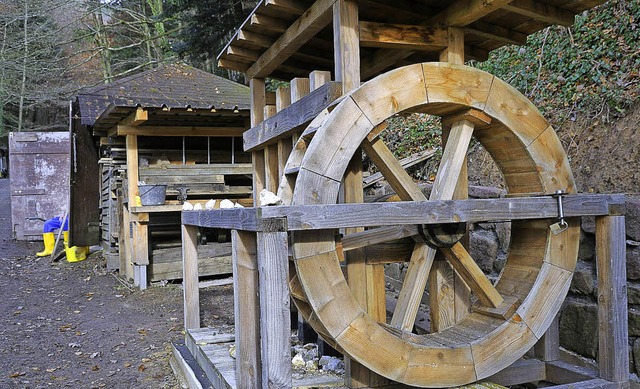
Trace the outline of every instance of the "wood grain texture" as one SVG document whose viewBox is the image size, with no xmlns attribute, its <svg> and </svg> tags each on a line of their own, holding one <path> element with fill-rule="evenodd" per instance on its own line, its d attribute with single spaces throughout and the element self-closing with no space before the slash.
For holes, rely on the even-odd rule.
<svg viewBox="0 0 640 389">
<path fill-rule="evenodd" d="M 474 293 L 478 299 L 483 305 L 495 308 L 501 305 L 504 299 L 491 283 L 476 263 L 470 256 L 462 244 L 458 242 L 450 248 L 443 248 L 442 250 L 449 261 L 457 272 Z"/>
<path fill-rule="evenodd" d="M 262 369 L 262 388 L 281 387 L 291 387 L 291 369 L 290 330 L 291 332 L 288 281 L 288 249 L 286 232 L 257 232 L 257 257 L 259 278 L 260 312 L 260 330 Z"/>
<path fill-rule="evenodd" d="M 600 377 L 615 382 L 625 382 L 629 381 L 628 327 L 627 314 L 626 269 L 625 216 L 605 216 L 596 218 L 596 255 L 598 278 L 598 313 L 599 333 L 598 358 Z"/>
<path fill-rule="evenodd" d="M 330 23 L 332 6 L 336 0 L 318 0 L 292 24 L 283 33 L 260 57 L 260 58 L 247 69 L 246 74 L 248 78 L 266 77 L 287 59 L 291 54 L 295 52 L 325 26 Z M 271 22 L 268 24 L 273 25 L 278 23 Z"/>
<path fill-rule="evenodd" d="M 310 72 L 309 77 L 309 91 L 313 91 L 330 82 L 331 80 L 331 72 L 327 71 L 313 70 L 315 71 Z"/>
<path fill-rule="evenodd" d="M 358 15 L 358 5 L 357 1 L 351 0 L 335 0 L 333 7 L 333 23 L 335 80 L 342 83 L 342 92 L 345 94 L 360 86 L 360 55 L 358 29 L 359 16 Z"/>
<path fill-rule="evenodd" d="M 291 135 L 293 132 L 301 130 L 301 127 L 309 123 L 321 112 L 341 95 L 341 88 L 339 83 L 330 82 L 317 89 L 311 93 L 308 93 L 296 100 L 292 100 L 292 104 L 266 120 L 252 125 L 252 128 L 243 133 L 244 147 L 245 151 L 253 150 L 275 141 L 280 138 Z M 291 92 L 299 91 L 292 85 Z M 308 88 L 308 79 L 305 80 Z"/>
<path fill-rule="evenodd" d="M 238 387 L 259 388 L 262 382 L 262 367 L 260 337 L 260 307 L 258 294 L 259 286 L 256 234 L 251 232 L 232 230 L 234 293 L 234 316 L 242 320 L 235 320 L 236 348 L 236 365 L 235 376 Z"/>
<path fill-rule="evenodd" d="M 182 226 L 182 244 L 183 250 L 182 254 L 183 268 L 184 314 L 184 323 L 185 329 L 191 329 L 200 328 L 200 313 L 199 300 L 198 277 L 197 239 L 198 228 L 193 226 Z"/>
<path fill-rule="evenodd" d="M 359 37 L 361 46 L 366 47 L 391 48 L 410 50 L 439 51 L 447 46 L 447 29 L 445 28 L 411 25 L 359 21 Z"/>
</svg>

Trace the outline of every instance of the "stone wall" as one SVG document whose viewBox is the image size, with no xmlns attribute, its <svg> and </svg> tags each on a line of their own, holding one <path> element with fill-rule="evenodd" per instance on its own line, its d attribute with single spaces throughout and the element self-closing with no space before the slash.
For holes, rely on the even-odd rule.
<svg viewBox="0 0 640 389">
<path fill-rule="evenodd" d="M 595 219 L 591 217 L 583 217 L 578 262 L 567 298 L 560 313 L 560 342 L 562 347 L 589 358 L 597 358 L 598 337 L 597 306 L 596 302 L 597 286 L 595 255 Z M 629 320 L 630 370 L 634 373 L 640 373 L 640 199 L 627 198 L 626 233 L 626 242 Z M 469 250 L 471 255 L 490 278 L 496 279 L 507 258 L 510 238 L 510 223 L 504 223 L 479 223 L 470 226 Z M 389 264 L 386 270 L 388 285 L 393 289 L 398 290 L 405 273 L 407 264 Z M 493 198 L 502 196 L 504 192 L 495 188 L 471 187 L 470 198 Z M 422 302 L 427 303 L 426 293 Z"/>
</svg>

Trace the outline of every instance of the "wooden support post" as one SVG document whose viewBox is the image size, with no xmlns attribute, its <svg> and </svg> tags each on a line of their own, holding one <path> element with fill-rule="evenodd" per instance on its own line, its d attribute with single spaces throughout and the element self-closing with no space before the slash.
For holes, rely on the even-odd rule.
<svg viewBox="0 0 640 389">
<path fill-rule="evenodd" d="M 335 65 L 335 80 L 342 82 L 343 88 L 343 95 L 360 86 L 360 61 L 358 15 L 358 5 L 357 1 L 351 0 L 337 0 L 333 6 L 334 53 Z"/>
<path fill-rule="evenodd" d="M 274 193 L 277 192 L 279 181 L 279 166 L 278 143 L 269 145 L 264 149 L 265 169 L 265 185 L 266 189 Z"/>
<path fill-rule="evenodd" d="M 305 96 L 309 94 L 310 90 L 310 84 L 308 78 L 295 78 L 291 80 L 290 87 L 291 96 L 290 100 L 291 104 L 296 102 Z"/>
<path fill-rule="evenodd" d="M 441 331 L 451 326 L 468 315 L 471 306 L 469 289 L 464 282 L 448 263 L 442 260 L 442 255 L 437 255 L 429 279 L 429 289 L 431 312 L 431 331 Z M 464 32 L 458 28 L 448 27 L 448 47 L 440 53 L 440 61 L 460 64 L 464 64 Z M 463 199 L 468 197 L 467 163 L 465 158 L 460 174 L 453 199 Z M 444 147 L 449 130 L 443 126 L 442 133 Z"/>
<path fill-rule="evenodd" d="M 127 185 L 129 209 L 135 205 L 135 196 L 139 196 L 138 187 L 138 171 L 139 167 L 138 154 L 138 148 L 137 135 L 126 135 L 126 145 L 127 171 L 127 179 L 128 185 Z"/>
<path fill-rule="evenodd" d="M 184 307 L 184 323 L 185 329 L 195 329 L 200 328 L 200 315 L 199 300 L 198 277 L 197 237 L 198 227 L 185 225 L 182 225 L 182 249 L 183 271 Z"/>
<path fill-rule="evenodd" d="M 250 79 L 251 101 L 251 127 L 255 126 L 264 120 L 264 108 L 266 104 L 266 96 L 264 79 Z M 265 156 L 263 150 L 252 151 L 252 160 L 254 168 L 253 177 L 253 192 L 254 206 L 260 205 L 258 195 L 262 189 L 264 189 L 266 185 L 265 170 Z"/>
<path fill-rule="evenodd" d="M 291 333 L 290 312 L 290 302 L 288 286 L 288 254 L 287 233 L 283 231 L 274 232 L 257 232 L 257 257 L 259 273 L 260 311 L 261 354 L 262 362 L 262 388 L 291 388 L 291 354 L 290 337 Z"/>
<path fill-rule="evenodd" d="M 628 333 L 628 316 L 626 282 L 626 271 L 625 220 L 624 216 L 602 216 L 596 218 L 596 253 L 598 284 L 598 310 L 599 332 L 598 359 L 600 378 L 619 383 L 627 382 L 629 378 Z"/>
<path fill-rule="evenodd" d="M 310 91 L 314 91 L 331 80 L 331 73 L 328 71 L 320 71 L 316 70 L 311 72 L 309 76 L 310 84 Z"/>
<path fill-rule="evenodd" d="M 232 244 L 234 291 L 235 338 L 236 348 L 236 384 L 238 388 L 261 388 L 262 370 L 260 340 L 260 324 L 259 283 L 256 242 L 256 234 L 251 232 L 232 230 Z"/>
<path fill-rule="evenodd" d="M 289 156 L 293 148 L 293 139 L 289 137 L 287 138 L 278 140 L 277 148 L 278 162 L 278 181 L 283 176 L 286 163 Z M 287 87 L 279 87 L 276 92 L 276 109 L 278 112 L 287 107 L 291 104 L 291 89 Z M 276 190 L 279 183 L 280 182 L 276 182 Z"/>
<path fill-rule="evenodd" d="M 536 344 L 534 347 L 534 351 L 535 357 L 545 362 L 555 361 L 560 359 L 559 332 L 559 319 L 557 315 L 556 317 L 552 322 L 550 326 L 543 336 Z"/>
</svg>

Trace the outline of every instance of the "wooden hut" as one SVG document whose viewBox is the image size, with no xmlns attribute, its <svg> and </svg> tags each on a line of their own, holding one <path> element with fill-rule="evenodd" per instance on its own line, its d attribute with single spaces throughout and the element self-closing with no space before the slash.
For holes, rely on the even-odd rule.
<svg viewBox="0 0 640 389">
<path fill-rule="evenodd" d="M 568 159 L 552 127 L 526 97 L 493 75 L 462 64 L 468 59 L 485 60 L 490 51 L 507 44 L 524 44 L 528 35 L 554 24 L 571 26 L 575 15 L 603 1 L 510 0 L 490 1 L 317 0 L 302 1 L 262 0 L 219 55 L 220 66 L 246 73 L 251 87 L 251 128 L 243 134 L 245 150 L 252 153 L 254 189 L 277 191 L 284 205 L 234 210 L 183 212 L 186 344 L 216 387 L 294 387 L 290 366 L 289 296 L 314 329 L 347 357 L 346 387 L 451 387 L 486 379 L 506 385 L 545 380 L 561 385 L 578 380 L 577 387 L 618 388 L 628 386 L 628 354 L 624 281 L 624 221 L 621 196 L 594 197 L 576 194 Z M 600 306 L 600 371 L 587 372 L 559 360 L 556 316 L 568 290 L 576 262 L 579 236 L 579 219 L 583 215 L 597 215 Z M 213 335 L 200 327 L 197 283 L 190 274 L 196 274 L 198 227 L 224 227 L 233 229 L 236 335 Z M 382 140 L 387 118 L 410 111 L 441 117 L 445 141 L 442 160 L 429 197 L 424 194 Z M 512 238 L 506 265 L 497 282 L 490 282 L 464 246 L 465 222 L 512 220 Z M 486 201 L 467 200 L 466 153 L 472 135 L 488 151 L 503 173 L 508 197 Z M 363 204 L 362 156 L 364 151 L 396 192 L 392 203 Z M 408 262 L 406 277 L 393 310 L 386 305 L 384 263 Z M 426 334 L 413 330 L 421 296 L 428 283 L 431 326 Z M 270 104 L 264 81 L 269 77 L 291 81 L 276 92 L 275 104 Z M 236 341 L 236 361 L 229 359 L 225 342 Z"/>
<path fill-rule="evenodd" d="M 249 154 L 242 151 L 241 135 L 249 123 L 249 88 L 222 78 L 185 65 L 168 65 L 86 90 L 79 94 L 73 104 L 73 148 L 70 240 L 75 245 L 101 244 L 109 260 L 109 268 L 119 268 L 122 275 L 132 279 L 143 288 L 151 281 L 182 278 L 180 246 L 180 213 L 182 206 L 178 200 L 179 191 L 186 191 L 187 201 L 202 204 L 211 199 L 229 199 L 236 203 L 250 205 L 252 168 Z M 201 247 L 200 275 L 231 274 L 231 266 L 229 234 L 222 230 L 211 230 L 202 235 L 201 239 L 210 243 Z M 166 201 L 152 202 L 152 206 L 144 205 L 148 188 L 155 190 L 159 184 L 166 185 Z M 138 183 L 146 184 L 142 193 Z"/>
</svg>

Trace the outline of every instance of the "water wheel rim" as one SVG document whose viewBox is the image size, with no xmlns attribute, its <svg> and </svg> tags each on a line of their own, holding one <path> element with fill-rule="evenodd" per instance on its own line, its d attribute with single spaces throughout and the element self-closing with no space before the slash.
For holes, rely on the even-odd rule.
<svg viewBox="0 0 640 389">
<path fill-rule="evenodd" d="M 558 312 L 567 292 L 576 263 L 579 228 L 574 220 L 566 232 L 556 236 L 550 234 L 547 221 L 513 222 L 515 234 L 505 268 L 496 287 L 502 294 L 520 297 L 520 305 L 507 319 L 498 319 L 474 312 L 455 326 L 439 333 L 420 336 L 394 330 L 373 320 L 354 299 L 341 271 L 333 231 L 296 232 L 293 236 L 293 251 L 296 267 L 295 282 L 299 282 L 307 301 L 307 316 L 313 316 L 312 325 L 332 340 L 350 356 L 371 370 L 396 381 L 417 386 L 436 387 L 466 384 L 496 373 L 523 355 L 544 333 Z M 566 156 L 554 130 L 532 104 L 512 87 L 488 73 L 467 66 L 437 63 L 423 63 L 396 69 L 367 82 L 344 98 L 333 111 L 317 123 L 318 128 L 306 151 L 298 154 L 299 169 L 291 203 L 301 205 L 336 203 L 341 180 L 351 156 L 374 127 L 392 115 L 410 108 L 419 108 L 428 113 L 440 114 L 473 107 L 494 119 L 489 127 L 476 129 L 474 135 L 492 156 L 503 173 L 509 193 L 553 193 L 559 189 L 572 193 L 575 187 Z M 504 151 L 505 142 L 513 147 Z"/>
</svg>

